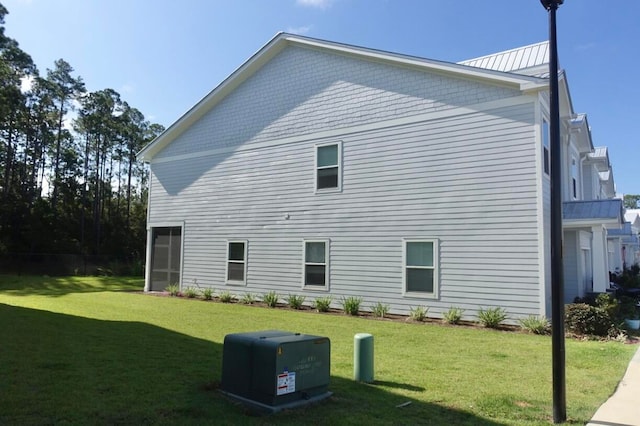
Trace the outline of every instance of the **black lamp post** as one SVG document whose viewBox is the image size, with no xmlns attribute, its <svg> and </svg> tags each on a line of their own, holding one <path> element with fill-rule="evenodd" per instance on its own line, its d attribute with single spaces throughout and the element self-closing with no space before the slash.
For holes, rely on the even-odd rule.
<svg viewBox="0 0 640 426">
<path fill-rule="evenodd" d="M 540 0 L 543 6 L 549 13 L 549 32 L 550 54 L 549 72 L 550 88 L 550 141 L 551 161 L 550 174 L 551 196 L 551 240 L 552 336 L 553 416 L 554 423 L 566 422 L 565 348 L 564 333 L 564 306 L 562 240 L 561 154 L 559 100 L 558 87 L 558 71 L 556 27 L 556 11 L 565 0 Z"/>
</svg>

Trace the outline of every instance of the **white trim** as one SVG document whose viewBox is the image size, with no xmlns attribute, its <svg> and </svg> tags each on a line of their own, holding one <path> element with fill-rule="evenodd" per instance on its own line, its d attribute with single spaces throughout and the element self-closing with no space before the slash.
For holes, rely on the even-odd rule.
<svg viewBox="0 0 640 426">
<path fill-rule="evenodd" d="M 318 143 L 314 145 L 314 191 L 316 194 L 341 192 L 342 190 L 343 161 L 342 154 L 342 141 L 334 141 L 332 142 L 328 142 Z M 338 170 L 337 183 L 337 187 L 322 188 L 318 188 L 318 171 L 322 168 L 318 166 L 318 149 L 324 147 L 333 146 L 337 146 L 337 166 Z M 330 167 L 321 167 L 325 169 Z"/>
<path fill-rule="evenodd" d="M 505 108 L 534 103 L 536 98 L 524 95 L 475 104 L 464 107 L 458 107 L 440 111 L 434 111 L 401 118 L 378 121 L 371 123 L 342 128 L 326 130 L 314 133 L 267 140 L 262 142 L 250 143 L 237 146 L 218 148 L 154 159 L 149 163 L 156 164 L 204 157 L 235 152 L 246 152 L 274 146 L 279 146 L 293 143 L 317 140 L 325 140 L 343 138 L 348 135 L 417 123 L 426 122 L 460 116 L 474 114 L 501 108 Z"/>
<path fill-rule="evenodd" d="M 439 265 L 440 261 L 439 254 L 439 238 L 402 238 L 402 296 L 407 297 L 425 299 L 439 299 L 439 293 L 440 281 L 439 272 Z M 411 243 L 413 242 L 423 242 L 432 243 L 433 249 L 433 268 L 426 267 L 422 267 L 419 269 L 433 269 L 433 293 L 409 291 L 406 290 L 407 286 L 407 243 Z"/>
<path fill-rule="evenodd" d="M 302 289 L 306 290 L 328 292 L 330 288 L 330 239 L 318 238 L 312 238 L 310 239 L 303 239 L 302 244 Z M 306 244 L 309 243 L 325 243 L 325 286 L 311 285 L 306 285 Z M 318 263 L 309 263 L 313 265 L 323 265 Z"/>
<path fill-rule="evenodd" d="M 225 269 L 225 275 L 224 279 L 225 285 L 238 286 L 247 286 L 248 255 L 248 240 L 236 239 L 230 239 L 226 241 L 226 246 Z M 242 243 L 244 248 L 243 255 L 243 261 L 233 261 L 229 259 L 229 249 L 231 243 Z M 229 270 L 229 263 L 242 263 L 244 267 L 243 270 L 243 280 L 231 280 L 228 278 Z"/>
</svg>

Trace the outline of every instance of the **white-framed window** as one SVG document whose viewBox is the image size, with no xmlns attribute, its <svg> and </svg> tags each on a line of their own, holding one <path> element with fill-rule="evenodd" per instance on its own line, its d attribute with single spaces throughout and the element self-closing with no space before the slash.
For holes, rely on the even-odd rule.
<svg viewBox="0 0 640 426">
<path fill-rule="evenodd" d="M 303 267 L 303 287 L 310 289 L 327 290 L 329 285 L 329 240 L 312 240 L 303 240 L 303 254 L 304 258 Z"/>
<path fill-rule="evenodd" d="M 572 156 L 571 167 L 571 187 L 572 197 L 574 200 L 578 199 L 578 162 L 576 158 Z"/>
<path fill-rule="evenodd" d="M 341 160 L 342 156 L 342 148 L 340 142 L 331 142 L 333 143 L 319 144 L 315 146 L 315 191 L 341 190 L 342 170 Z"/>
<path fill-rule="evenodd" d="M 548 120 L 545 118 L 543 118 L 542 123 L 541 135 L 542 139 L 543 159 L 543 170 L 545 175 L 550 175 L 550 132 Z"/>
<path fill-rule="evenodd" d="M 232 285 L 242 285 L 246 284 L 247 260 L 247 240 L 228 240 L 227 245 L 226 272 L 226 283 Z"/>
<path fill-rule="evenodd" d="M 438 239 L 403 239 L 403 285 L 405 295 L 430 298 L 438 298 L 439 273 L 438 272 L 439 254 Z"/>
</svg>

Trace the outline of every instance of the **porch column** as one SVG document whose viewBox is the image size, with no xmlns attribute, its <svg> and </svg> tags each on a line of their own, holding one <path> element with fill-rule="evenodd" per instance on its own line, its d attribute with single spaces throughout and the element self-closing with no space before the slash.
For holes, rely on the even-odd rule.
<svg viewBox="0 0 640 426">
<path fill-rule="evenodd" d="M 593 292 L 605 293 L 609 285 L 608 264 L 608 256 L 606 232 L 603 226 L 593 226 L 592 229 L 593 238 L 592 243 L 592 256 L 593 278 Z"/>
<path fill-rule="evenodd" d="M 145 267 L 145 280 L 144 291 L 147 292 L 150 290 L 151 272 L 152 245 L 152 229 L 150 226 L 147 230 L 147 242 L 146 246 Z"/>
</svg>

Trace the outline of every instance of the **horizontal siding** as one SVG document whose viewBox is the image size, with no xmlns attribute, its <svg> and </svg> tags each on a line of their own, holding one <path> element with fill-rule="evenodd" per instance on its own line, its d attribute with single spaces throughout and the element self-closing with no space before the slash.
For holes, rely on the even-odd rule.
<svg viewBox="0 0 640 426">
<path fill-rule="evenodd" d="M 274 289 L 283 296 L 290 293 L 305 294 L 308 302 L 325 293 L 302 290 L 302 242 L 304 238 L 330 238 L 330 290 L 336 306 L 342 296 L 363 296 L 363 308 L 381 301 L 392 305 L 392 312 L 405 313 L 417 305 L 429 306 L 431 315 L 439 316 L 453 305 L 466 309 L 466 318 L 473 318 L 480 307 L 503 306 L 513 318 L 540 313 L 539 271 L 533 122 L 532 104 L 345 135 L 339 138 L 343 151 L 342 192 L 314 193 L 314 144 L 325 140 L 295 142 L 256 149 L 245 149 L 191 159 L 152 164 L 152 188 L 150 200 L 150 224 L 172 221 L 185 221 L 183 283 L 224 289 L 226 239 L 248 239 L 247 287 L 228 287 L 232 292 L 260 294 Z M 440 243 L 440 298 L 436 300 L 402 297 L 402 239 L 413 237 L 438 238 Z"/>
</svg>

